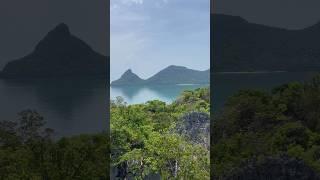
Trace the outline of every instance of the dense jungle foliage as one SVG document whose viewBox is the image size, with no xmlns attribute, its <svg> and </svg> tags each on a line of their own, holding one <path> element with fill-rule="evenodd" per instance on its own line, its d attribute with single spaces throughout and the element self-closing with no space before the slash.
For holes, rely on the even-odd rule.
<svg viewBox="0 0 320 180">
<path fill-rule="evenodd" d="M 213 178 L 218 179 L 320 179 L 319 172 L 320 174 L 320 76 L 318 76 L 305 83 L 294 82 L 283 85 L 274 89 L 270 92 L 266 92 L 253 90 L 244 90 L 237 93 L 228 99 L 222 111 L 214 117 L 212 133 L 211 158 Z"/>
<path fill-rule="evenodd" d="M 143 104 L 127 105 L 120 97 L 111 102 L 111 155 L 112 165 L 115 170 L 114 176 L 119 179 L 125 179 L 129 178 L 140 179 L 149 178 L 153 175 L 157 175 L 164 179 L 200 179 L 198 180 L 210 179 L 209 143 L 210 141 L 210 118 L 209 114 L 210 108 L 210 92 L 208 88 L 203 88 L 192 91 L 185 91 L 177 100 L 170 104 L 156 100 L 150 101 Z"/>
<path fill-rule="evenodd" d="M 18 121 L 0 121 L 0 180 L 72 180 L 76 179 L 83 180 L 100 180 L 109 179 L 109 161 L 108 157 L 109 149 L 109 139 L 107 133 L 103 133 L 94 135 L 81 135 L 73 137 L 63 138 L 56 140 L 52 129 L 45 128 L 45 122 L 43 117 L 35 111 L 27 110 L 20 113 Z"/>
</svg>

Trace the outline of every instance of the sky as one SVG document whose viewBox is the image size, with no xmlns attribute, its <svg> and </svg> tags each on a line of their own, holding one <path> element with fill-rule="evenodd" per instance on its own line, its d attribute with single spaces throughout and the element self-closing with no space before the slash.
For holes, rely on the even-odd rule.
<svg viewBox="0 0 320 180">
<path fill-rule="evenodd" d="M 86 42 L 95 50 L 102 54 L 107 55 L 109 54 L 109 6 L 109 0 L 0 0 L 0 20 L 1 24 L 0 33 L 0 71 L 8 61 L 25 56 L 32 51 L 38 42 L 51 30 L 60 23 L 65 22 L 69 27 L 71 32 Z"/>
<path fill-rule="evenodd" d="M 212 8 L 212 12 L 219 13 L 240 16 L 244 18 L 250 22 L 289 29 L 301 29 L 312 25 L 320 21 L 320 0 L 210 0 L 212 1 L 211 5 L 215 7 Z"/>
<path fill-rule="evenodd" d="M 111 23 L 110 46 L 111 72 L 111 80 L 118 79 L 126 70 L 130 69 L 142 78 L 148 78 L 169 65 L 178 65 L 199 70 L 206 70 L 210 68 L 210 1 L 208 0 L 111 0 L 111 14 L 110 19 Z"/>
</svg>

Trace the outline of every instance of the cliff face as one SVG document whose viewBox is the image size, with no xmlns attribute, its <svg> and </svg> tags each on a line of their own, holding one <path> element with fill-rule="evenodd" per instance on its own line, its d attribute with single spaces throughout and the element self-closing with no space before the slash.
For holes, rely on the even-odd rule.
<svg viewBox="0 0 320 180">
<path fill-rule="evenodd" d="M 6 65 L 1 73 L 2 77 L 12 78 L 41 77 L 48 77 L 75 76 L 73 77 L 99 76 L 106 77 L 107 75 L 108 63 L 108 58 L 96 52 L 83 41 L 71 34 L 67 25 L 62 23 L 60 24 L 51 31 L 38 43 L 33 52 L 23 58 L 11 61 Z"/>
</svg>

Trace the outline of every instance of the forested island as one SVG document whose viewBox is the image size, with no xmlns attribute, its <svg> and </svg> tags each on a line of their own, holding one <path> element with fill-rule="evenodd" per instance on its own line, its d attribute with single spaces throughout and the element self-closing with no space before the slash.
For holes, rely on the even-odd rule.
<svg viewBox="0 0 320 180">
<path fill-rule="evenodd" d="M 153 100 L 143 104 L 127 105 L 121 97 L 111 101 L 111 163 L 115 170 L 113 177 L 120 179 L 126 179 L 130 178 L 141 179 L 153 177 L 155 175 L 159 176 L 163 179 L 200 179 L 198 180 L 210 179 L 209 143 L 210 139 L 210 92 L 208 88 L 202 88 L 192 91 L 186 91 L 171 104 L 167 104 L 158 100 Z"/>
<path fill-rule="evenodd" d="M 244 90 L 237 93 L 230 97 L 225 104 L 224 108 L 219 113 L 215 114 L 212 125 L 211 148 L 212 178 L 217 179 L 247 179 L 251 180 L 260 179 L 320 179 L 320 76 L 316 76 L 311 80 L 303 83 L 297 82 L 288 83 L 274 89 L 270 92 L 254 90 Z"/>
<path fill-rule="evenodd" d="M 127 70 L 119 79 L 112 82 L 111 85 L 114 86 L 126 86 L 131 85 L 135 86 L 140 85 L 164 85 L 187 84 L 209 84 L 210 82 L 210 70 L 201 71 L 197 70 L 190 69 L 182 66 L 178 66 L 172 65 L 165 68 L 157 73 L 151 77 L 147 79 L 143 79 L 134 73 L 133 73 L 131 69 Z"/>
<path fill-rule="evenodd" d="M 38 43 L 32 52 L 21 58 L 9 61 L 0 73 L 0 78 L 52 78 L 70 77 L 93 78 L 103 78 L 107 79 L 109 75 L 106 70 L 109 69 L 109 57 L 100 54 L 94 50 L 85 42 L 71 33 L 67 24 L 61 23 L 55 27 L 55 28 L 48 32 L 46 36 Z"/>
</svg>

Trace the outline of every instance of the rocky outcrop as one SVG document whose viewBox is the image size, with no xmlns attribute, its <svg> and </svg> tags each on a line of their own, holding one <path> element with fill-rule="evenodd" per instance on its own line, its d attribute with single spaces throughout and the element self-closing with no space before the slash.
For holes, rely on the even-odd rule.
<svg viewBox="0 0 320 180">
<path fill-rule="evenodd" d="M 192 112 L 185 114 L 181 119 L 177 126 L 177 132 L 182 135 L 186 137 L 187 139 L 196 144 L 200 144 L 205 147 L 209 148 L 210 144 L 210 118 L 209 114 L 201 112 Z"/>
</svg>

